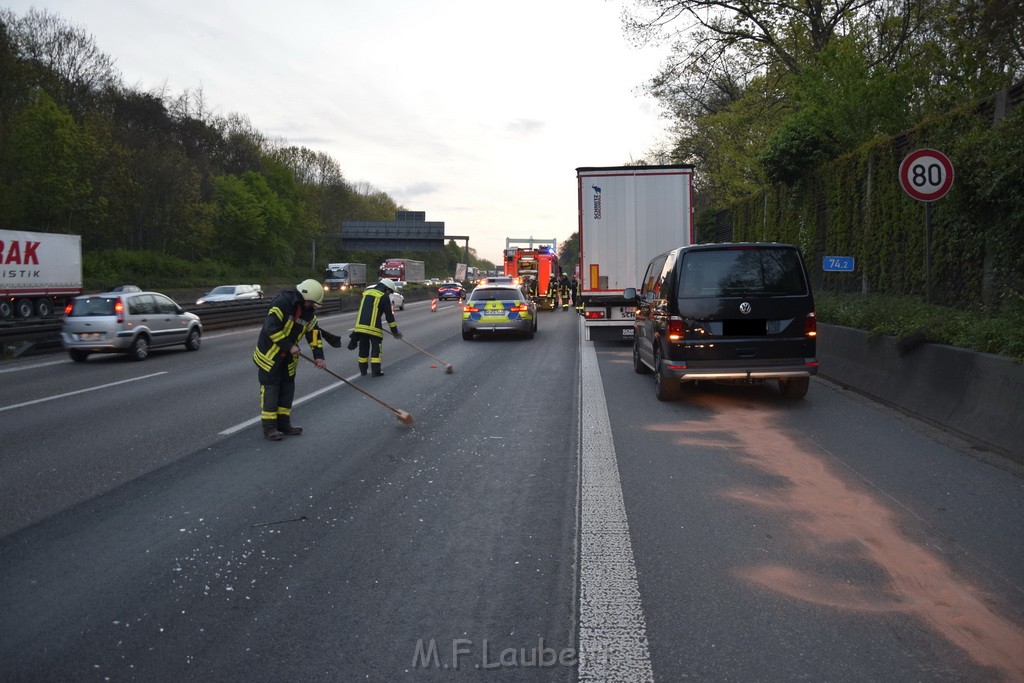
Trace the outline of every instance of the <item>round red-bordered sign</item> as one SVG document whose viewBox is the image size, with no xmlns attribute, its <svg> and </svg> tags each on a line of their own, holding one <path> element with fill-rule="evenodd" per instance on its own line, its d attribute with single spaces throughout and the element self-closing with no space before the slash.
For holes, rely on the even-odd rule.
<svg viewBox="0 0 1024 683">
<path fill-rule="evenodd" d="M 944 196 L 952 186 L 954 178 L 953 166 L 946 155 L 934 149 L 920 149 L 909 154 L 901 163 L 899 171 L 900 182 L 906 193 L 916 200 L 928 202 L 934 201 Z"/>
</svg>

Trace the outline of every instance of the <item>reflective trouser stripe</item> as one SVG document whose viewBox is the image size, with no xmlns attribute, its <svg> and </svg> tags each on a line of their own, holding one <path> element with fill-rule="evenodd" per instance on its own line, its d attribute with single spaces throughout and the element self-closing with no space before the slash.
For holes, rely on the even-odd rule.
<svg viewBox="0 0 1024 683">
<path fill-rule="evenodd" d="M 260 402 L 261 420 L 276 420 L 278 416 L 290 416 L 294 399 L 295 389 L 294 376 L 288 373 L 286 367 L 282 364 L 277 367 L 275 372 L 267 373 L 260 370 Z"/>
<path fill-rule="evenodd" d="M 358 355 L 358 362 L 363 363 L 368 363 L 381 364 L 382 360 L 382 338 L 378 337 L 373 337 L 361 334 L 359 338 Z"/>
</svg>

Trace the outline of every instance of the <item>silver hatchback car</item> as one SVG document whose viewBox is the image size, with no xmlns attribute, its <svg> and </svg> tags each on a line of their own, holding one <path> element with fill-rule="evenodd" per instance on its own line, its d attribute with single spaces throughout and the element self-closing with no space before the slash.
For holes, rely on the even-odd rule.
<svg viewBox="0 0 1024 683">
<path fill-rule="evenodd" d="M 201 346 L 202 326 L 198 316 L 184 310 L 174 301 L 163 294 L 152 292 L 110 292 L 98 294 L 84 295 L 74 298 L 66 309 L 61 332 L 62 343 L 74 361 L 85 361 L 91 353 L 127 353 L 131 359 L 140 361 L 147 358 L 151 348 L 164 347 L 182 344 L 187 351 L 197 351 Z"/>
</svg>

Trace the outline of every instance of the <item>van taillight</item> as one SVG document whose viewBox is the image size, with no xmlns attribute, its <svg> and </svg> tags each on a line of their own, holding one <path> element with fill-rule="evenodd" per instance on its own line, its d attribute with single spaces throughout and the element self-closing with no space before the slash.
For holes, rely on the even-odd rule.
<svg viewBox="0 0 1024 683">
<path fill-rule="evenodd" d="M 114 310 L 117 317 L 117 322 L 122 324 L 125 320 L 124 309 L 124 301 L 119 297 L 114 306 Z"/>
<path fill-rule="evenodd" d="M 602 319 L 606 316 L 603 311 L 585 311 L 584 315 L 585 319 Z"/>
<path fill-rule="evenodd" d="M 667 327 L 667 334 L 670 341 L 681 341 L 685 335 L 684 320 L 677 318 L 670 318 Z"/>
<path fill-rule="evenodd" d="M 68 303 L 65 308 L 64 312 L 65 316 L 67 316 L 71 314 L 73 308 L 73 304 L 72 303 Z"/>
<path fill-rule="evenodd" d="M 816 324 L 816 314 L 812 311 L 805 317 L 805 337 L 816 337 L 817 333 Z"/>
<path fill-rule="evenodd" d="M 479 312 L 480 309 L 471 305 L 465 305 L 463 308 L 463 312 L 466 313 L 472 313 Z"/>
</svg>

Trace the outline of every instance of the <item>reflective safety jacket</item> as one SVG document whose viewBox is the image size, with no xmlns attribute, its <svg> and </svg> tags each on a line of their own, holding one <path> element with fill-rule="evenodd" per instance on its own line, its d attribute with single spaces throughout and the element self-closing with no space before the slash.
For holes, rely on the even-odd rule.
<svg viewBox="0 0 1024 683">
<path fill-rule="evenodd" d="M 269 372 L 279 363 L 288 363 L 288 376 L 294 376 L 300 357 L 291 355 L 290 350 L 304 336 L 312 350 L 315 360 L 324 358 L 323 344 L 318 326 L 318 320 L 313 309 L 304 309 L 302 296 L 296 290 L 284 290 L 272 303 L 263 324 L 253 355 L 253 360 L 260 369 Z M 304 325 L 294 319 L 298 312 L 299 317 L 309 321 Z"/>
<path fill-rule="evenodd" d="M 383 328 L 380 316 L 386 318 L 393 334 L 397 329 L 397 324 L 392 307 L 389 293 L 383 285 L 377 283 L 366 289 L 362 296 L 355 321 L 354 332 L 383 338 Z"/>
</svg>

